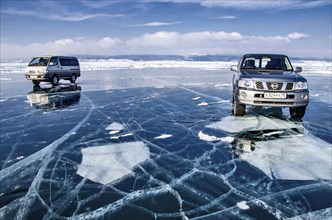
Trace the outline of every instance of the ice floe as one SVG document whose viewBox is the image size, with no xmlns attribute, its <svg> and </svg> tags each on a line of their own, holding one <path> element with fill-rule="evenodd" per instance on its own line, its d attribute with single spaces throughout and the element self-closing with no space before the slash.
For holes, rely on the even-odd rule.
<svg viewBox="0 0 332 220">
<path fill-rule="evenodd" d="M 149 148 L 142 142 L 130 142 L 126 143 L 112 144 L 107 145 L 92 147 L 84 148 L 81 150 L 82 154 L 82 162 L 78 166 L 77 174 L 92 181 L 103 184 L 107 184 L 121 178 L 122 177 L 131 173 L 134 167 L 148 159 L 149 159 L 150 153 Z"/>
<path fill-rule="evenodd" d="M 124 125 L 121 124 L 116 122 L 113 122 L 113 123 L 109 125 L 109 126 L 105 128 L 105 130 L 109 130 L 109 134 L 113 135 L 118 133 L 120 132 L 125 128 Z"/>
<path fill-rule="evenodd" d="M 248 116 L 242 117 L 228 116 L 221 119 L 221 121 L 207 125 L 208 128 L 226 131 L 234 134 L 241 132 L 242 136 L 247 132 L 257 131 L 262 132 L 262 136 L 266 139 L 259 141 L 252 141 L 256 148 L 251 152 L 240 154 L 239 157 L 254 166 L 258 168 L 271 178 L 291 180 L 332 180 L 332 154 L 331 145 L 306 131 L 300 123 L 296 123 L 289 121 L 276 118 L 270 118 L 263 116 Z M 199 134 L 200 139 L 208 141 L 215 141 L 220 139 L 213 136 L 209 136 L 201 132 Z M 293 131 L 295 129 L 303 130 L 305 134 L 300 134 Z M 281 137 L 275 138 L 270 138 L 274 135 L 281 135 Z"/>
</svg>

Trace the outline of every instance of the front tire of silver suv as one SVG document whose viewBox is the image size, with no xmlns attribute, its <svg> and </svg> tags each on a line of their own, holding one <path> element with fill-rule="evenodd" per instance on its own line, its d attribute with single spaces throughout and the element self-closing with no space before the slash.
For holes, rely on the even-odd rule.
<svg viewBox="0 0 332 220">
<path fill-rule="evenodd" d="M 239 104 L 236 100 L 236 98 L 234 93 L 233 91 L 232 107 L 232 111 L 233 115 L 238 116 L 243 116 L 245 114 L 246 106 L 242 104 Z"/>
<path fill-rule="evenodd" d="M 300 107 L 290 107 L 289 110 L 290 114 L 292 118 L 301 119 L 304 117 L 306 110 L 306 106 L 302 106 Z"/>
</svg>

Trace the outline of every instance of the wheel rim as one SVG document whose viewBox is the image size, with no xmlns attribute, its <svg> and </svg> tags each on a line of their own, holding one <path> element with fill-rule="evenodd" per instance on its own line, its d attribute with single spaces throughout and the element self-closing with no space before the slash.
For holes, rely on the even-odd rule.
<svg viewBox="0 0 332 220">
<path fill-rule="evenodd" d="M 74 74 L 72 74 L 71 79 L 72 82 L 75 82 L 76 80 L 76 75 Z"/>
<path fill-rule="evenodd" d="M 57 76 L 54 76 L 52 79 L 52 81 L 54 85 L 58 84 L 58 80 L 59 81 Z"/>
</svg>

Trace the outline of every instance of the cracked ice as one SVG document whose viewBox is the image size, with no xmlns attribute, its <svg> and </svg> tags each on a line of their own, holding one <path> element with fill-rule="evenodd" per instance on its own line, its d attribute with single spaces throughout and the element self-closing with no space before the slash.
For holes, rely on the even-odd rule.
<svg viewBox="0 0 332 220">
<path fill-rule="evenodd" d="M 0 219 L 7 219 L 219 219 L 288 219 L 326 219 L 332 217 L 331 152 L 331 103 L 321 100 L 320 86 L 313 85 L 310 90 L 319 95 L 312 97 L 308 112 L 303 122 L 293 122 L 282 109 L 276 113 L 271 109 L 249 109 L 245 117 L 231 117 L 231 77 L 219 77 L 221 73 L 227 75 L 227 71 L 186 69 L 140 69 L 86 72 L 77 86 L 61 83 L 56 89 L 43 85 L 38 89 L 21 86 L 27 90 L 23 95 L 9 95 L 1 101 L 1 122 Z M 4 95 L 16 88 L 6 79 Z M 311 80 L 321 77 L 327 83 L 326 76 L 316 75 Z M 246 152 L 240 146 L 250 144 Z M 17 82 L 24 85 L 27 81 Z"/>
</svg>

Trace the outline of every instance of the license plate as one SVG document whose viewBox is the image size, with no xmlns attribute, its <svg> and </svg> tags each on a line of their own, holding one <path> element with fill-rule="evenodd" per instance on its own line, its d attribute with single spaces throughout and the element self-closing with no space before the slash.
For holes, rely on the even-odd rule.
<svg viewBox="0 0 332 220">
<path fill-rule="evenodd" d="M 285 93 L 264 93 L 264 98 L 273 99 L 286 99 L 287 94 Z"/>
<path fill-rule="evenodd" d="M 30 74 L 30 78 L 33 79 L 37 79 L 37 76 L 31 75 Z"/>
</svg>

